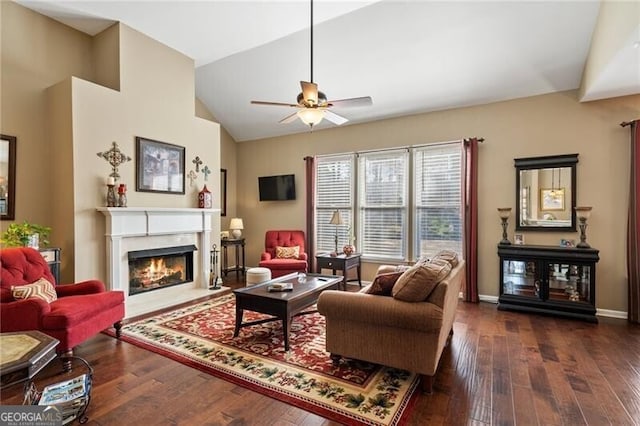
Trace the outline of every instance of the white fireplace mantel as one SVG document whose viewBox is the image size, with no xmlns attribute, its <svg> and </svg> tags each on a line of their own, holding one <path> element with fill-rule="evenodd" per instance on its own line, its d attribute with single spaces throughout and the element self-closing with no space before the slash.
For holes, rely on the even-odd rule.
<svg viewBox="0 0 640 426">
<path fill-rule="evenodd" d="M 164 290 L 155 290 L 147 295 L 141 294 L 129 299 L 128 266 L 128 260 L 124 240 L 127 239 L 188 234 L 197 234 L 198 256 L 198 272 L 194 271 L 194 278 L 193 289 L 207 291 L 209 287 L 210 256 L 212 221 L 213 215 L 219 213 L 221 209 L 146 207 L 128 207 L 122 208 L 100 207 L 96 209 L 106 217 L 106 228 L 107 281 L 111 290 L 121 290 L 125 292 L 127 317 L 168 306 L 176 301 L 174 292 L 179 291 L 171 287 Z M 195 293 L 194 297 L 202 297 L 201 291 Z M 144 306 L 143 311 L 135 306 Z M 183 290 L 180 294 L 186 294 Z"/>
</svg>

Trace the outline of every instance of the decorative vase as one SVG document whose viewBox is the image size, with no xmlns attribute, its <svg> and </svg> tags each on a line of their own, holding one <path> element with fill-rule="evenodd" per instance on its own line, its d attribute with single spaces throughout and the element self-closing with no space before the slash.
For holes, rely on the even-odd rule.
<svg viewBox="0 0 640 426">
<path fill-rule="evenodd" d="M 198 197 L 198 207 L 201 208 L 206 208 L 208 209 L 213 207 L 212 196 L 211 192 L 210 192 L 205 184 L 202 190 L 199 192 Z"/>
<path fill-rule="evenodd" d="M 118 203 L 119 207 L 127 207 L 126 184 L 120 184 L 118 188 Z"/>
<path fill-rule="evenodd" d="M 349 244 L 348 244 L 343 247 L 343 253 L 347 256 L 349 256 L 355 252 L 355 248 L 353 245 Z"/>
</svg>

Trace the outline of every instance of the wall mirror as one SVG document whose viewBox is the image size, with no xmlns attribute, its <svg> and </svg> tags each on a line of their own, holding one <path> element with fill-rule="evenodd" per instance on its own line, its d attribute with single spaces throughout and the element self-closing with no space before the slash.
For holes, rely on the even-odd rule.
<svg viewBox="0 0 640 426">
<path fill-rule="evenodd" d="M 541 231 L 576 231 L 576 216 L 575 212 L 576 200 L 576 165 L 578 161 L 578 154 L 567 154 L 563 155 L 523 158 L 515 159 L 516 177 L 516 231 L 530 230 Z"/>
<path fill-rule="evenodd" d="M 17 137 L 5 135 L 0 135 L 0 220 L 15 220 L 15 187 L 16 165 L 16 147 Z"/>
</svg>

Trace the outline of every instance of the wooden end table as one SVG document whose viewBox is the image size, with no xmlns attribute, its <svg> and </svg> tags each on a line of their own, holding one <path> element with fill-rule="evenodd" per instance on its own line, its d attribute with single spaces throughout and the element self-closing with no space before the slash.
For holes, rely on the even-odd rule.
<svg viewBox="0 0 640 426">
<path fill-rule="evenodd" d="M 229 272 L 236 272 L 236 279 L 239 279 L 239 274 L 245 275 L 245 238 L 240 238 L 236 239 L 230 238 L 221 239 L 222 253 L 222 266 L 221 271 L 224 275 L 226 277 Z M 235 247 L 235 265 L 231 268 L 228 263 L 228 247 Z M 242 263 L 239 262 L 241 258 Z"/>
<path fill-rule="evenodd" d="M 316 272 L 321 273 L 323 269 L 332 269 L 334 276 L 337 270 L 341 270 L 343 275 L 343 288 L 346 292 L 347 281 L 347 273 L 350 269 L 357 268 L 357 278 L 359 287 L 362 287 L 361 280 L 361 254 L 357 253 L 354 253 L 350 255 L 340 254 L 332 257 L 329 253 L 325 253 L 316 255 L 316 263 L 317 267 Z"/>
<path fill-rule="evenodd" d="M 0 388 L 3 389 L 12 385 L 23 382 L 28 382 L 52 360 L 56 357 L 56 347 L 60 341 L 39 331 L 34 331 L 0 333 Z"/>
</svg>

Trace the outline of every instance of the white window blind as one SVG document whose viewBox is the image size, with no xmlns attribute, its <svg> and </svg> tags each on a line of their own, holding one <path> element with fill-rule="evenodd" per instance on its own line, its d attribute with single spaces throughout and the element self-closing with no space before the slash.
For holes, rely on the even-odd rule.
<svg viewBox="0 0 640 426">
<path fill-rule="evenodd" d="M 374 152 L 360 154 L 358 162 L 359 224 L 358 239 L 356 245 L 358 251 L 362 253 L 364 257 L 386 259 L 405 260 L 407 247 L 406 241 L 407 225 L 408 150 L 395 150 L 393 151 Z"/>
<path fill-rule="evenodd" d="M 462 178 L 461 159 L 462 155 L 460 143 L 447 144 L 421 147 L 413 149 L 414 163 L 414 258 L 431 257 L 442 249 L 451 249 L 462 255 L 462 228 L 463 224 L 461 192 Z"/>
<path fill-rule="evenodd" d="M 338 248 L 341 249 L 348 241 L 348 233 L 352 222 L 354 198 L 354 154 L 316 158 L 316 243 L 318 252 L 326 252 L 335 250 L 335 236 L 338 232 Z M 333 225 L 329 223 L 335 210 L 339 210 L 345 225 Z"/>
</svg>

